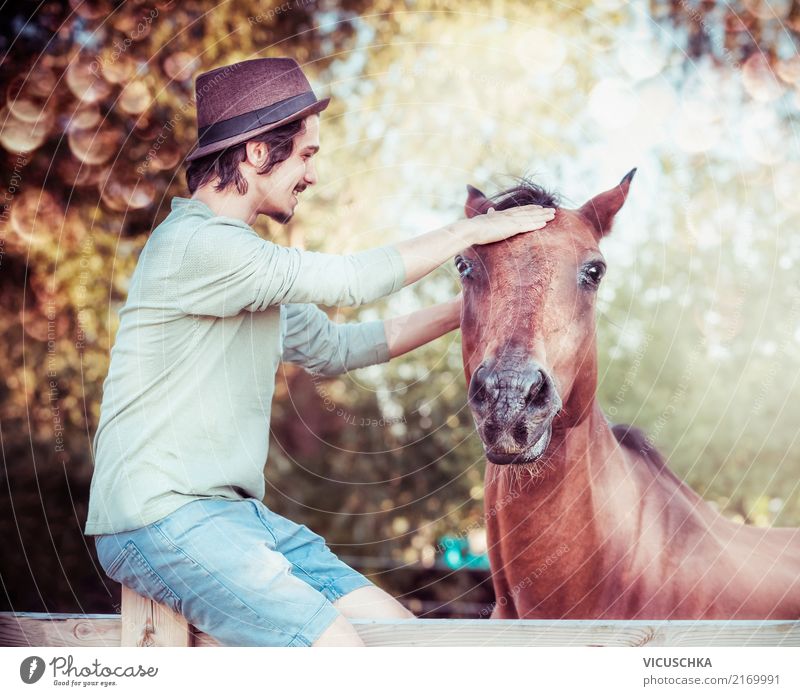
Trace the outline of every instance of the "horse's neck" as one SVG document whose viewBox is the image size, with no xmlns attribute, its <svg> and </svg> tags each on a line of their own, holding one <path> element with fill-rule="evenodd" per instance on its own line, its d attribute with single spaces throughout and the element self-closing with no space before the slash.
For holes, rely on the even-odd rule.
<svg viewBox="0 0 800 696">
<path fill-rule="evenodd" d="M 492 500 L 488 502 L 487 513 L 493 505 L 499 513 L 512 508 L 537 526 L 572 525 L 574 519 L 608 521 L 614 517 L 614 507 L 634 504 L 638 496 L 636 482 L 627 477 L 625 457 L 598 406 L 594 403 L 589 414 L 579 426 L 553 434 L 547 454 L 532 467 L 487 465 L 486 489 Z"/>
<path fill-rule="evenodd" d="M 595 403 L 585 422 L 553 437 L 541 477 L 534 478 L 517 467 L 487 466 L 486 509 L 489 551 L 496 602 L 494 618 L 629 618 L 644 610 L 649 618 L 795 618 L 800 615 L 800 530 L 749 528 L 733 524 L 717 513 L 673 474 L 636 452 L 620 446 Z M 770 569 L 767 580 L 762 568 Z"/>
</svg>

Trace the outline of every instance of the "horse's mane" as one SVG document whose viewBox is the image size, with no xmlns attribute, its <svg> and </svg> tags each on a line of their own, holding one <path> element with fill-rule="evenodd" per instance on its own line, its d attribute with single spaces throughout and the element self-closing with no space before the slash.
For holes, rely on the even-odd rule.
<svg viewBox="0 0 800 696">
<path fill-rule="evenodd" d="M 676 475 L 667 465 L 665 460 L 642 430 L 633 426 L 625 424 L 618 424 L 611 427 L 612 432 L 620 445 L 640 455 L 649 464 L 662 480 L 666 479 L 676 488 L 682 492 L 685 497 L 695 504 L 706 501 L 690 486 Z"/>
<path fill-rule="evenodd" d="M 489 200 L 492 206 L 497 210 L 504 210 L 525 205 L 540 205 L 546 207 L 558 207 L 560 203 L 560 195 L 553 191 L 549 191 L 526 177 L 515 177 L 517 184 L 492 196 Z"/>
<path fill-rule="evenodd" d="M 658 470 L 667 469 L 665 460 L 642 430 L 631 425 L 623 424 L 613 425 L 611 429 L 619 444 L 639 454 Z"/>
</svg>

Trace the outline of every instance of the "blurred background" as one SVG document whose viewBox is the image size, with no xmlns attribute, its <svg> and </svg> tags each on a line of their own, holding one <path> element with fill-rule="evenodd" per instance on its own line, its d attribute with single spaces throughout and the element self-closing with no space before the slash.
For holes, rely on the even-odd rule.
<svg viewBox="0 0 800 696">
<path fill-rule="evenodd" d="M 319 94 L 334 97 L 321 122 L 320 179 L 287 227 L 259 220 L 258 233 L 281 243 L 340 254 L 414 236 L 461 216 L 467 182 L 493 194 L 523 173 L 562 193 L 565 207 L 578 206 L 638 166 L 630 197 L 603 249 L 609 270 L 599 295 L 600 402 L 611 421 L 636 423 L 651 435 L 675 472 L 725 515 L 745 524 L 800 525 L 798 414 L 800 349 L 800 148 L 798 144 L 800 2 L 790 0 L 593 2 L 406 0 L 169 2 L 35 1 L 0 6 L 0 99 L 0 342 L 0 537 L 0 601 L 4 610 L 109 613 L 119 609 L 119 589 L 97 565 L 93 542 L 83 535 L 103 381 L 129 279 L 148 234 L 167 214 L 172 196 L 187 196 L 182 163 L 195 138 L 193 77 L 199 72 L 249 58 L 289 55 L 301 62 Z M 483 617 L 493 598 L 485 554 L 482 451 L 466 401 L 458 331 L 403 358 L 328 380 L 288 367 L 278 372 L 265 504 L 322 534 L 336 552 L 423 617 Z M 425 280 L 371 307 L 330 312 L 339 322 L 381 318 L 447 299 L 459 290 L 455 270 L 448 264 Z"/>
</svg>

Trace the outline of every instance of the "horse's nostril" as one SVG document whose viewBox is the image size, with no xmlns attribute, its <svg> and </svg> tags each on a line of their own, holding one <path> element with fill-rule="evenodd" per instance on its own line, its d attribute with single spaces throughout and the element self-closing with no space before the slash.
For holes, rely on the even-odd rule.
<svg viewBox="0 0 800 696">
<path fill-rule="evenodd" d="M 489 400 L 490 395 L 486 383 L 488 372 L 485 365 L 481 364 L 474 373 L 470 382 L 469 395 L 475 404 L 483 404 Z"/>
<path fill-rule="evenodd" d="M 541 370 L 537 369 L 532 382 L 529 388 L 527 398 L 530 402 L 536 399 L 545 383 L 544 373 Z"/>
<path fill-rule="evenodd" d="M 551 397 L 551 390 L 549 381 L 542 370 L 538 369 L 534 378 L 533 382 L 529 388 L 526 399 L 527 404 L 535 409 L 544 409 L 549 406 Z"/>
</svg>

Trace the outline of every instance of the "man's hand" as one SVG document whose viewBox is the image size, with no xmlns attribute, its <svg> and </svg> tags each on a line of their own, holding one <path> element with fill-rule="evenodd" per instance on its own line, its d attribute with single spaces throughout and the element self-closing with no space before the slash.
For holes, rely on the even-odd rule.
<svg viewBox="0 0 800 696">
<path fill-rule="evenodd" d="M 405 285 L 415 282 L 467 247 L 476 244 L 486 244 L 501 240 L 526 231 L 538 230 L 554 217 L 555 212 L 553 208 L 546 208 L 536 205 L 528 205 L 502 211 L 491 209 L 489 213 L 458 221 L 411 239 L 400 242 L 394 245 L 402 257 L 406 272 Z"/>
<path fill-rule="evenodd" d="M 502 211 L 496 211 L 493 207 L 489 208 L 486 215 L 480 215 L 455 223 L 458 232 L 462 234 L 467 242 L 465 246 L 476 244 L 486 244 L 500 241 L 523 232 L 540 229 L 555 217 L 555 208 L 547 208 L 537 205 L 526 205 Z"/>
</svg>

